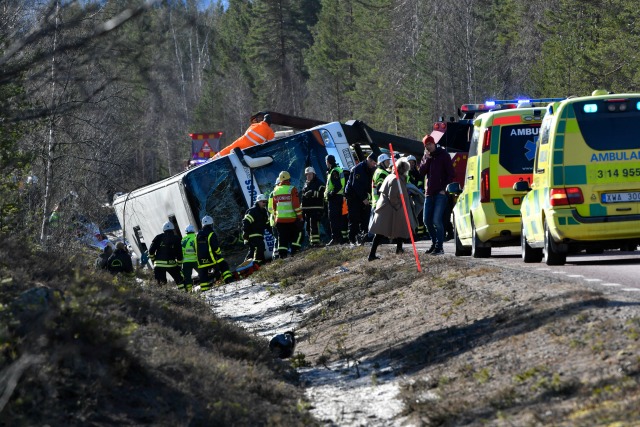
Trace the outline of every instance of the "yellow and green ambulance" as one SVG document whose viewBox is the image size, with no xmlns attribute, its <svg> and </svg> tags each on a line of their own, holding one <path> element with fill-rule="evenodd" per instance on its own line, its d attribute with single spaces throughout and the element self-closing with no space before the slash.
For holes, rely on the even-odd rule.
<svg viewBox="0 0 640 427">
<path fill-rule="evenodd" d="M 550 104 L 541 125 L 533 167 L 533 179 L 530 184 L 525 181 L 514 184 L 514 189 L 529 192 L 523 197 L 521 211 L 521 237 L 522 257 L 525 262 L 539 262 L 544 259 L 547 265 L 564 265 L 568 254 L 586 250 L 592 254 L 608 249 L 634 250 L 640 242 L 640 93 L 610 94 L 605 91 L 595 91 L 591 96 L 568 99 Z"/>
<path fill-rule="evenodd" d="M 448 192 L 459 195 L 453 210 L 454 222 L 455 256 L 470 255 L 477 258 L 490 257 L 492 247 L 509 246 L 517 246 L 520 242 L 520 205 L 523 193 L 513 190 L 514 183 L 520 181 L 531 182 L 532 178 L 535 150 L 541 122 L 549 102 L 559 100 L 555 98 L 546 99 L 499 101 L 500 109 L 481 114 L 474 120 L 470 148 L 468 156 L 463 189 L 455 182 L 448 187 Z"/>
</svg>

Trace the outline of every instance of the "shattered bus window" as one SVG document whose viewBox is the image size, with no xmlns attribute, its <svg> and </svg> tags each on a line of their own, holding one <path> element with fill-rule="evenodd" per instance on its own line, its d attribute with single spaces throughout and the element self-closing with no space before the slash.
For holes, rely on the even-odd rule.
<svg viewBox="0 0 640 427">
<path fill-rule="evenodd" d="M 228 159 L 224 158 L 216 161 L 216 168 L 197 168 L 185 176 L 184 180 L 186 193 L 193 212 L 197 214 L 198 223 L 204 215 L 211 215 L 214 219 L 214 229 L 223 245 L 235 243 L 246 208 L 243 196 L 243 191 L 238 182 L 231 163 Z M 215 221 L 223 217 L 226 221 Z"/>
<path fill-rule="evenodd" d="M 320 142 L 319 132 L 315 131 L 298 134 L 278 144 L 267 144 L 246 149 L 245 153 L 252 157 L 271 157 L 274 161 L 268 165 L 253 170 L 254 178 L 261 193 L 268 194 L 273 190 L 277 176 L 282 171 L 288 171 L 291 176 L 291 183 L 300 191 L 304 185 L 305 181 L 304 169 L 308 166 L 313 166 L 320 180 L 324 182 L 326 174 L 325 158 L 326 154 L 325 148 Z"/>
</svg>

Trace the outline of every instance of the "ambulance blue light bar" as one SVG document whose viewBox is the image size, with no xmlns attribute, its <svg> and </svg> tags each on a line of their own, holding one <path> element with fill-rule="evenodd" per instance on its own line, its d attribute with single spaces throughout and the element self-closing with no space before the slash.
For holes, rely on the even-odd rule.
<svg viewBox="0 0 640 427">
<path fill-rule="evenodd" d="M 474 112 L 480 112 L 493 110 L 510 109 L 516 108 L 519 106 L 529 106 L 533 107 L 546 106 L 546 104 L 563 100 L 564 98 L 535 98 L 527 99 L 523 98 L 521 99 L 499 100 L 489 100 L 482 104 L 463 104 L 461 107 L 461 111 L 467 113 Z"/>
</svg>

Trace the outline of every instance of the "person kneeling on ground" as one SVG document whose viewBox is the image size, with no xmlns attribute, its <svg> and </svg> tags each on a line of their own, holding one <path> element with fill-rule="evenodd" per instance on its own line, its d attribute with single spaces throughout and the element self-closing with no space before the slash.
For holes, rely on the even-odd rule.
<svg viewBox="0 0 640 427">
<path fill-rule="evenodd" d="M 124 242 L 117 242 L 115 251 L 109 258 L 107 262 L 107 270 L 115 275 L 119 273 L 123 273 L 126 277 L 132 277 L 135 275 L 132 262 L 130 253 L 128 251 Z"/>
</svg>

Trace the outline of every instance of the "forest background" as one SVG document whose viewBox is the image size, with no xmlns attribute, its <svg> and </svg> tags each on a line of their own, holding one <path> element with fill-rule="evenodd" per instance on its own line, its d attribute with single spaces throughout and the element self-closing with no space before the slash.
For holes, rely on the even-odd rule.
<svg viewBox="0 0 640 427">
<path fill-rule="evenodd" d="M 635 0 L 231 0 L 216 3 L 191 0 L 114 0 L 110 1 L 30 0 L 0 0 L 0 228 L 38 243 L 49 233 L 47 219 L 54 206 L 73 192 L 77 203 L 92 220 L 117 192 L 124 192 L 182 171 L 190 154 L 190 133 L 223 131 L 223 144 L 228 144 L 243 133 L 253 112 L 268 110 L 329 121 L 359 119 L 380 131 L 418 139 L 430 131 L 437 116 L 452 117 L 461 104 L 493 98 L 584 96 L 598 87 L 617 92 L 640 91 L 640 11 Z"/>
</svg>

